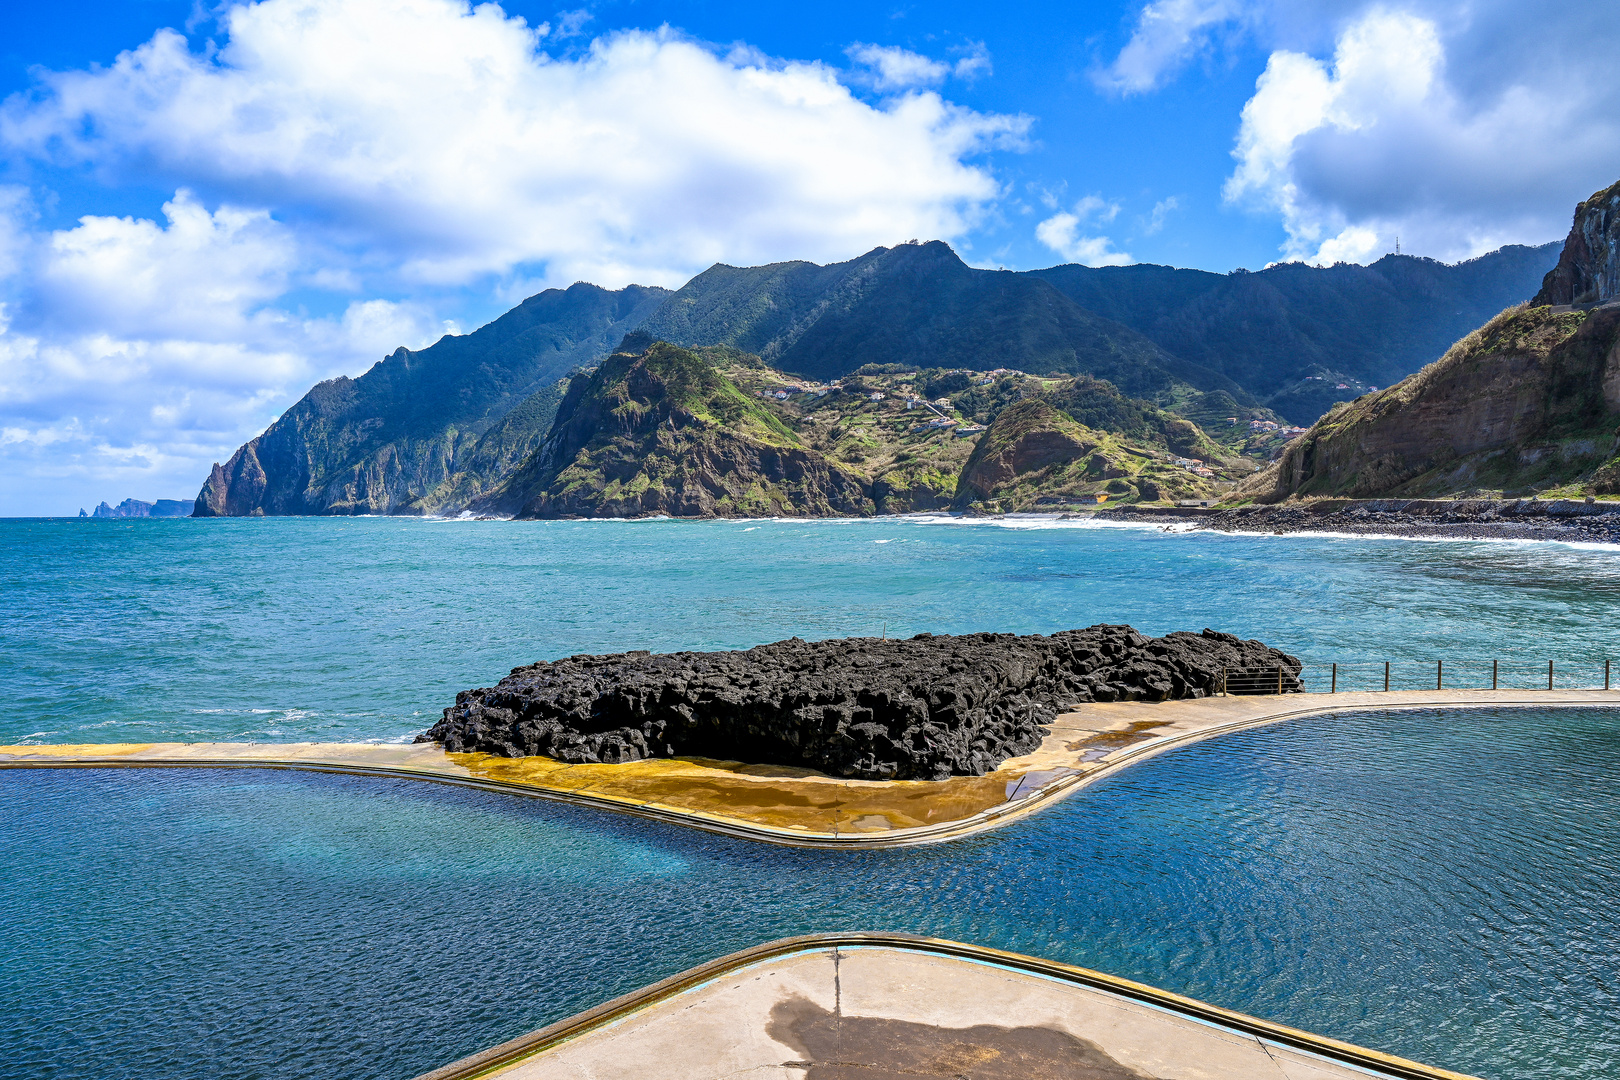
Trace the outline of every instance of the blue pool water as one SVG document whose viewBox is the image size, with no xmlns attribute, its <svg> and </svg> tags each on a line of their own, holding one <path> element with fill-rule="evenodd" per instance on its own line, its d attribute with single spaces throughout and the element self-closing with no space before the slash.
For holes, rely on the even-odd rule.
<svg viewBox="0 0 1620 1080">
<path fill-rule="evenodd" d="M 1152 529 L 945 523 L 915 520 L 706 522 L 440 522 L 393 519 L 126 520 L 0 520 L 0 742 L 405 739 L 428 726 L 461 688 L 489 685 L 514 666 L 578 652 L 743 647 L 783 638 L 989 630 L 1044 632 L 1102 622 L 1127 622 L 1153 634 L 1214 626 L 1322 661 L 1507 659 L 1577 661 L 1619 654 L 1620 550 L 1548 544 L 1162 534 Z"/>
<path fill-rule="evenodd" d="M 1620 890 L 1620 710 L 1338 716 L 1236 735 L 1151 760 L 1020 825 L 936 848 L 856 854 L 785 851 L 592 812 L 406 782 L 268 773 L 0 771 L 0 1077 L 405 1077 L 726 951 L 790 933 L 833 928 L 899 928 L 1069 960 L 1317 1031 L 1493 1078 L 1594 1078 L 1620 1074 L 1620 935 L 1610 909 Z M 489 684 L 513 665 L 580 651 L 737 647 L 790 636 L 1051 629 L 1123 621 L 1153 633 L 1215 626 L 1321 660 L 1521 658 L 1598 661 L 1614 653 L 1620 550 L 1532 544 L 1183 535 L 1140 529 L 924 521 L 487 523 L 276 519 L 252 521 L 0 521 L 0 742 L 409 739 L 464 687 Z"/>
<path fill-rule="evenodd" d="M 8 1008 L 0 1073 L 9 1077 L 407 1077 L 735 948 L 798 932 L 858 928 L 910 930 L 1080 963 L 1277 1020 L 1498 1080 L 1596 1080 L 1620 1072 L 1620 929 L 1612 913 L 1620 872 L 1613 820 L 1620 801 L 1620 710 L 1353 714 L 1251 731 L 1157 757 L 1013 827 L 945 846 L 862 853 L 786 850 L 608 814 L 404 781 L 294 774 L 190 771 L 37 771 L 0 774 L 0 879 L 7 918 L 0 921 L 0 997 Z"/>
</svg>

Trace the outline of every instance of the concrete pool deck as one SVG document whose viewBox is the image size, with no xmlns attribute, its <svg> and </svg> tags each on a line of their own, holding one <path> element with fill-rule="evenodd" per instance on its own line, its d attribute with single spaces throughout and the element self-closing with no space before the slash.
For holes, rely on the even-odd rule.
<svg viewBox="0 0 1620 1080">
<path fill-rule="evenodd" d="M 1620 706 L 1620 690 L 1439 690 L 1215 697 L 1158 703 L 1087 704 L 1059 716 L 1039 748 L 981 777 L 956 777 L 943 781 L 854 781 L 798 769 L 699 759 L 662 759 L 614 765 L 572 765 L 544 758 L 505 758 L 482 754 L 448 754 L 435 744 L 306 743 L 179 743 L 0 746 L 0 768 L 121 767 L 218 767 L 295 769 L 429 780 L 601 808 L 766 842 L 800 846 L 867 848 L 934 842 L 970 835 L 1019 819 L 1139 761 L 1183 745 L 1242 729 L 1344 711 L 1485 707 Z"/>
<path fill-rule="evenodd" d="M 1397 1077 L 1413 1080 L 1469 1080 L 1459 1074 L 1300 1031 L 1096 972 L 995 950 L 906 935 L 874 934 L 818 935 L 779 941 L 728 956 L 419 1077 L 423 1080 L 608 1080 L 713 1080 L 723 1077 L 817 1080 L 898 1080 L 902 1077 L 990 1080 L 1339 1080 Z"/>
</svg>

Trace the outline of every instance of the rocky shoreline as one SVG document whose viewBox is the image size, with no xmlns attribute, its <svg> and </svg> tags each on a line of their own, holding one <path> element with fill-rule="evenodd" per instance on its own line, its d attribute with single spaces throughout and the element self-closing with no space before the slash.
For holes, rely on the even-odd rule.
<svg viewBox="0 0 1620 1080">
<path fill-rule="evenodd" d="M 834 775 L 863 780 L 939 780 L 954 775 L 983 775 L 1007 759 L 1036 749 L 1057 713 L 1078 703 L 1199 698 L 1217 690 L 1226 672 L 1282 672 L 1285 691 L 1299 691 L 1300 660 L 1260 643 L 1209 630 L 1148 638 L 1128 626 L 1101 625 L 1044 636 L 982 633 L 959 636 L 919 635 L 908 640 L 853 639 L 807 642 L 797 638 L 736 652 L 582 655 L 516 668 L 495 687 L 463 691 L 419 742 L 440 742 L 448 752 L 482 752 L 511 757 L 541 755 L 572 763 L 615 763 L 659 757 L 691 756 L 810 768 Z"/>
<path fill-rule="evenodd" d="M 1421 538 L 1512 539 L 1620 544 L 1620 503 L 1577 500 L 1411 500 L 1393 499 L 1335 500 L 1248 506 L 1230 509 L 1125 507 L 1098 512 L 1098 519 L 1124 521 L 1191 522 L 1195 528 L 1227 532 L 1287 534 L 1317 532 Z"/>
</svg>

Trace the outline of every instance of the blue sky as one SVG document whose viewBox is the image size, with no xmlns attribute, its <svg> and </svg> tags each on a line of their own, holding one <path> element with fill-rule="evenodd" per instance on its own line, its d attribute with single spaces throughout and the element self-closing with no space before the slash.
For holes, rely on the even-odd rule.
<svg viewBox="0 0 1620 1080">
<path fill-rule="evenodd" d="M 271 0 L 250 4 L 126 0 L 120 3 L 10 6 L 0 28 L 0 514 L 65 513 L 106 498 L 191 497 L 208 471 L 320 378 L 361 372 L 386 352 L 477 326 L 538 289 L 578 281 L 675 285 L 715 261 L 836 260 L 907 239 L 946 238 L 974 265 L 1018 267 L 1150 261 L 1222 271 L 1285 259 L 1371 261 L 1392 247 L 1448 260 L 1563 236 L 1574 201 L 1620 176 L 1619 6 L 1498 0 L 1191 0 L 1057 5 L 612 2 L 573 8 L 523 2 L 475 7 L 452 0 Z"/>
</svg>

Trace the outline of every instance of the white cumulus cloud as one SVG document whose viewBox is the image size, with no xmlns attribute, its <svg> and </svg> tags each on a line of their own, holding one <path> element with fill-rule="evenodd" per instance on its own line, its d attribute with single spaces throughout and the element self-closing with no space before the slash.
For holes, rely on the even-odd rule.
<svg viewBox="0 0 1620 1080">
<path fill-rule="evenodd" d="M 846 53 L 860 68 L 853 75 L 854 80 L 882 91 L 895 91 L 937 87 L 951 76 L 968 80 L 991 73 L 991 61 L 988 51 L 981 41 L 956 51 L 961 54 L 954 63 L 938 60 L 899 47 L 857 43 L 846 49 Z"/>
<path fill-rule="evenodd" d="M 582 9 L 535 28 L 494 5 L 447 0 L 267 0 L 223 6 L 215 47 L 164 29 L 102 67 L 38 74 L 36 87 L 0 105 L 0 149 L 104 183 L 175 191 L 158 216 L 85 216 L 73 227 L 42 233 L 30 208 L 46 193 L 0 187 L 0 302 L 9 321 L 0 334 L 0 467 L 9 473 L 0 514 L 65 509 L 59 502 L 193 493 L 209 468 L 321 377 L 359 373 L 396 346 L 422 347 L 444 330 L 432 299 L 454 289 L 507 298 L 574 281 L 676 285 L 716 261 L 746 264 L 801 257 L 829 262 L 914 236 L 961 238 L 988 210 L 1001 188 L 981 154 L 1021 146 L 1030 121 L 957 107 L 931 88 L 989 70 L 982 46 L 945 62 L 887 54 L 871 61 L 890 81 L 879 104 L 861 99 L 828 64 L 775 59 L 741 45 L 723 53 L 670 31 L 613 33 L 553 56 L 547 43 L 582 33 L 590 18 Z M 306 315 L 300 304 L 312 295 L 329 315 Z"/>
<path fill-rule="evenodd" d="M 422 309 L 383 300 L 353 301 L 341 315 L 314 319 L 275 306 L 299 260 L 295 242 L 266 211 L 224 206 L 210 211 L 184 190 L 164 205 L 165 222 L 129 217 L 84 216 L 76 226 L 32 238 L 19 255 L 20 271 L 8 284 L 19 299 L 0 307 L 0 462 L 8 478 L 0 493 L 0 515 L 70 511 L 106 498 L 191 497 L 213 460 L 221 460 L 315 381 L 365 366 L 402 343 L 417 348 L 437 337 L 439 329 Z"/>
<path fill-rule="evenodd" d="M 1510 242 L 1536 243 L 1562 236 L 1575 200 L 1620 174 L 1620 131 L 1614 120 L 1590 109 L 1592 95 L 1555 77 L 1532 82 L 1505 78 L 1489 93 L 1456 85 L 1441 26 L 1430 18 L 1375 7 L 1340 33 L 1330 61 L 1291 51 L 1274 51 L 1245 109 L 1234 155 L 1239 163 L 1225 187 L 1227 199 L 1278 211 L 1288 233 L 1285 255 L 1314 262 L 1364 261 L 1391 250 L 1398 234 L 1407 250 L 1447 259 L 1470 257 Z"/>
<path fill-rule="evenodd" d="M 1111 63 L 1094 71 L 1091 76 L 1100 88 L 1121 93 L 1139 93 L 1155 89 L 1191 57 L 1205 48 L 1213 31 L 1237 17 L 1244 8 L 1237 0 L 1153 0 L 1140 11 L 1131 37 Z"/>
<path fill-rule="evenodd" d="M 92 162 L 105 176 L 149 172 L 233 202 L 271 203 L 290 222 L 320 222 L 413 280 L 456 284 L 538 263 L 557 285 L 581 278 L 612 286 L 634 281 L 673 285 L 714 261 L 751 262 L 787 257 L 837 259 L 910 236 L 960 237 L 999 189 L 989 171 L 964 159 L 1022 134 L 1027 121 L 957 108 L 932 93 L 910 93 L 876 107 L 858 99 L 821 63 L 766 62 L 744 50 L 726 57 L 672 33 L 624 32 L 600 38 L 577 59 L 552 58 L 538 32 L 490 3 L 473 8 L 457 0 L 268 0 L 229 9 L 227 44 L 215 54 L 192 51 L 180 35 L 166 30 L 104 69 L 48 74 L 39 93 L 7 102 L 0 135 L 10 146 L 60 161 Z M 932 60 L 885 51 L 877 71 L 896 85 L 925 85 Z"/>
<path fill-rule="evenodd" d="M 1098 195 L 1088 195 L 1079 200 L 1070 211 L 1062 211 L 1040 222 L 1034 230 L 1037 240 L 1070 262 L 1093 266 L 1127 265 L 1133 261 L 1129 254 L 1115 250 L 1110 237 L 1099 235 L 1085 235 L 1095 226 L 1112 222 L 1120 212 L 1120 203 L 1107 201 Z"/>
</svg>

